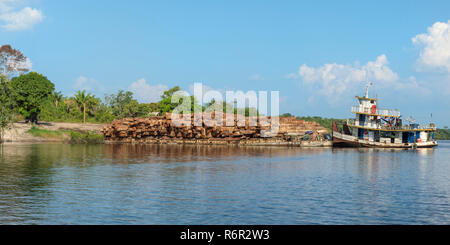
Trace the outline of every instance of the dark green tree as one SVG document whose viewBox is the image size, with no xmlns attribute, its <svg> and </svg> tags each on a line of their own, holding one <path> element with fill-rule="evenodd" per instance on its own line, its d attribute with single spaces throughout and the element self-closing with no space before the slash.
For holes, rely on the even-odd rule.
<svg viewBox="0 0 450 245">
<path fill-rule="evenodd" d="M 159 103 L 159 111 L 162 113 L 171 112 L 178 107 L 179 112 L 188 113 L 196 111 L 202 111 L 203 109 L 196 98 L 193 96 L 189 96 L 185 95 L 183 91 L 177 86 L 165 91 L 161 97 L 163 99 Z"/>
<path fill-rule="evenodd" d="M 282 117 L 292 117 L 295 116 L 290 113 L 285 113 L 279 116 Z"/>
<path fill-rule="evenodd" d="M 156 102 L 152 103 L 149 103 L 148 106 L 149 108 L 149 112 L 159 112 L 159 108 L 160 106 L 158 102 L 154 103 Z"/>
<path fill-rule="evenodd" d="M 19 113 L 22 114 L 26 121 L 27 122 L 31 121 L 37 123 L 37 119 L 40 112 L 43 102 L 51 95 L 54 90 L 54 84 L 41 74 L 35 72 L 31 72 L 14 78 L 10 80 L 11 90 L 11 95 L 15 100 Z"/>
<path fill-rule="evenodd" d="M 177 92 L 181 91 L 180 87 L 178 86 L 176 86 L 172 88 L 163 92 L 163 95 L 161 95 L 161 99 L 165 99 L 170 98 Z"/>
<path fill-rule="evenodd" d="M 9 125 L 13 121 L 15 102 L 12 96 L 11 95 L 11 88 L 10 84 L 7 79 L 5 75 L 0 75 L 0 134 L 4 131 L 2 130 Z M 0 139 L 1 139 L 1 135 L 0 135 Z"/>
</svg>

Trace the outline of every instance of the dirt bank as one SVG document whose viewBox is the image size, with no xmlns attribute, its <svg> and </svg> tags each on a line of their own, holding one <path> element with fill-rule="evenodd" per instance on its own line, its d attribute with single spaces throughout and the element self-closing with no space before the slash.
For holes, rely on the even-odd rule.
<svg viewBox="0 0 450 245">
<path fill-rule="evenodd" d="M 32 126 L 33 125 L 22 122 L 18 122 L 13 124 L 9 127 L 4 130 L 1 140 L 4 142 L 61 142 L 65 140 L 64 138 L 59 138 L 37 137 L 32 135 L 28 133 Z M 54 131 L 63 130 L 69 130 L 76 131 L 80 132 L 93 131 L 97 133 L 101 133 L 101 129 L 105 126 L 105 124 L 101 124 L 85 123 L 87 124 L 79 123 L 70 123 L 48 122 L 41 122 L 37 125 L 34 126 L 37 128 Z"/>
</svg>

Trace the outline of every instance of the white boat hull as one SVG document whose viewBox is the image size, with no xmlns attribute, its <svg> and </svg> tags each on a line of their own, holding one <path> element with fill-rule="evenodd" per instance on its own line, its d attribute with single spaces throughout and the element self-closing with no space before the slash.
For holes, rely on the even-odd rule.
<svg viewBox="0 0 450 245">
<path fill-rule="evenodd" d="M 377 142 L 366 140 L 361 140 L 354 136 L 349 135 L 345 135 L 341 133 L 333 131 L 333 146 L 340 147 L 338 146 L 345 147 L 362 147 L 385 148 L 429 148 L 437 146 L 437 142 L 435 141 L 424 142 L 410 143 L 401 143 L 381 142 Z"/>
</svg>

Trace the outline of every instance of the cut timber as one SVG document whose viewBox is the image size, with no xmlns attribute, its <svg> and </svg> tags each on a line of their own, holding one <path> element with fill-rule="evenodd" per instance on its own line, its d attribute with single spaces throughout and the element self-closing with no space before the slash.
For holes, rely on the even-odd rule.
<svg viewBox="0 0 450 245">
<path fill-rule="evenodd" d="M 181 140 L 185 142 L 198 142 L 201 140 L 206 140 L 211 143 L 216 141 L 235 142 L 258 142 L 258 144 L 270 141 L 273 144 L 282 144 L 288 145 L 297 141 L 309 131 L 313 132 L 311 139 L 314 141 L 323 141 L 323 135 L 328 133 L 328 130 L 315 122 L 308 122 L 292 117 L 284 117 L 276 118 L 266 117 L 252 118 L 230 114 L 222 114 L 220 118 L 218 114 L 212 115 L 206 112 L 204 113 L 183 115 L 182 124 L 178 126 L 173 122 L 174 118 L 180 118 L 180 116 L 168 113 L 164 116 L 157 116 L 146 118 L 127 118 L 120 120 L 116 120 L 104 127 L 102 131 L 107 142 L 156 142 L 169 141 L 178 142 Z M 259 142 L 257 139 L 269 139 L 273 139 Z M 272 121 L 276 122 L 278 118 L 279 122 L 274 125 Z M 292 142 L 288 144 L 285 142 Z"/>
</svg>

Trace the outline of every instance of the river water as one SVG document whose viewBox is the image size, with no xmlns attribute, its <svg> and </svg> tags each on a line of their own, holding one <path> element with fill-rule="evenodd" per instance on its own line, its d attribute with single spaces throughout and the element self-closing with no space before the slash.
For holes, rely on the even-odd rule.
<svg viewBox="0 0 450 245">
<path fill-rule="evenodd" d="M 33 144 L 5 144 L 0 146 L 0 224 L 450 224 L 450 141 L 441 141 L 438 148 L 411 150 L 353 149 L 264 147 L 154 145 L 107 145 Z"/>
</svg>

